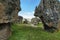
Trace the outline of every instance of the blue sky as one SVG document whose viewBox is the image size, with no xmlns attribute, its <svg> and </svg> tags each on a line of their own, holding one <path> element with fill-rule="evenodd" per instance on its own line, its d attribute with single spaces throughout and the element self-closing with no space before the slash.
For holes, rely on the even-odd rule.
<svg viewBox="0 0 60 40">
<path fill-rule="evenodd" d="M 21 2 L 21 9 L 23 10 L 20 11 L 18 15 L 21 16 L 23 16 L 25 18 L 30 18 L 30 20 L 33 16 L 34 18 L 34 13 L 35 7 L 39 5 L 40 1 L 41 0 L 20 0 Z"/>
</svg>

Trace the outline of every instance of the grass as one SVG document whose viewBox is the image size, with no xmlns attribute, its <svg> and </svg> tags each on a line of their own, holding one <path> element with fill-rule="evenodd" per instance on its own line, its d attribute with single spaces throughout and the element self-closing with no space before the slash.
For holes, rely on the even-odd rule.
<svg viewBox="0 0 60 40">
<path fill-rule="evenodd" d="M 37 24 L 38 27 L 42 27 L 43 25 L 41 21 L 39 24 Z"/>
<path fill-rule="evenodd" d="M 16 24 L 12 26 L 12 34 L 10 38 L 7 40 L 60 40 L 60 32 L 50 33 L 45 31 L 40 27 L 36 27 L 38 28 L 34 27 L 36 28 L 23 24 L 17 24 L 19 25 Z"/>
</svg>

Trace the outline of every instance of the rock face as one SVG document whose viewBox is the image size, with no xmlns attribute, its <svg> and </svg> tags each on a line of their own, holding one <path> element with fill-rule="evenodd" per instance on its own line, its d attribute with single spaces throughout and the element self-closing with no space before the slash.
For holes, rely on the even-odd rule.
<svg viewBox="0 0 60 40">
<path fill-rule="evenodd" d="M 38 7 L 36 7 L 35 12 L 35 14 L 34 15 L 41 18 L 43 24 L 48 25 L 46 26 L 52 27 L 52 26 L 56 28 L 58 28 L 60 25 L 60 1 L 58 0 L 41 0 L 41 1 Z"/>
<path fill-rule="evenodd" d="M 28 20 L 26 19 L 24 19 L 23 23 L 26 24 L 28 24 Z"/>
<path fill-rule="evenodd" d="M 0 40 L 7 40 L 7 39 L 11 34 L 11 30 L 10 29 L 11 25 L 8 23 L 9 24 L 3 23 L 5 24 L 0 24 Z"/>
<path fill-rule="evenodd" d="M 7 40 L 8 36 L 9 37 L 11 30 L 10 31 L 11 23 L 16 21 L 18 18 L 18 12 L 21 11 L 20 4 L 20 0 L 0 0 L 0 40 Z"/>
<path fill-rule="evenodd" d="M 22 16 L 18 16 L 17 23 L 21 24 L 22 22 L 23 24 L 23 17 Z"/>
<path fill-rule="evenodd" d="M 31 23 L 35 25 L 39 24 L 40 20 L 41 19 L 36 17 L 31 19 Z"/>
<path fill-rule="evenodd" d="M 18 0 L 0 0 L 0 23 L 5 23 L 12 22 L 16 20 L 18 16 L 18 12 L 21 10 L 20 5 L 20 1 Z"/>
</svg>

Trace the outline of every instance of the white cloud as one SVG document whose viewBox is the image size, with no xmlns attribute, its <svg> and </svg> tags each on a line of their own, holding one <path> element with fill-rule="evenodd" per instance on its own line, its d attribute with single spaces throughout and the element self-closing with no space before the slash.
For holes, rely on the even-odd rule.
<svg viewBox="0 0 60 40">
<path fill-rule="evenodd" d="M 59 0 L 59 1 L 60 1 L 60 0 Z"/>
<path fill-rule="evenodd" d="M 19 16 L 23 16 L 23 18 L 30 19 L 34 17 L 34 11 L 32 12 L 22 12 L 22 11 L 18 13 Z"/>
</svg>

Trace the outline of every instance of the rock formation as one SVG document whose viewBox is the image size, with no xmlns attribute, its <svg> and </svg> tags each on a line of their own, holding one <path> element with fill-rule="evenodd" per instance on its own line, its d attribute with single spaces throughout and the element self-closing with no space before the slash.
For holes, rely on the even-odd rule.
<svg viewBox="0 0 60 40">
<path fill-rule="evenodd" d="M 23 23 L 26 24 L 28 24 L 29 21 L 26 19 L 24 19 Z"/>
<path fill-rule="evenodd" d="M 47 29 L 46 25 L 47 27 L 48 25 L 48 29 L 52 28 L 53 27 L 55 29 L 59 27 L 60 25 L 60 2 L 57 0 L 41 0 L 40 4 L 38 4 L 40 5 L 36 7 L 34 16 L 40 17 L 40 20 L 41 18 L 43 25 L 44 23 L 44 29 Z"/>
<path fill-rule="evenodd" d="M 21 8 L 20 8 L 20 0 L 0 0 L 0 30 L 2 31 L 3 30 L 3 34 L 0 32 L 1 35 L 0 35 L 0 40 L 6 40 L 6 38 L 4 39 L 4 37 L 8 37 L 10 32 L 9 33 L 11 25 L 12 22 L 16 21 L 17 17 L 18 17 L 18 12 L 21 11 Z M 5 29 L 6 28 L 6 31 L 4 31 L 3 29 Z M 2 36 L 1 36 L 2 35 Z M 7 36 L 8 35 L 8 36 Z"/>
<path fill-rule="evenodd" d="M 20 4 L 19 0 L 0 0 L 0 23 L 5 23 L 12 22 L 16 20 L 18 16 L 18 12 L 21 10 L 20 5 Z"/>
<path fill-rule="evenodd" d="M 22 24 L 23 22 L 23 17 L 22 16 L 18 16 L 17 23 Z"/>
<path fill-rule="evenodd" d="M 31 21 L 31 23 L 35 25 L 39 24 L 40 20 L 41 22 L 40 18 L 34 17 L 36 18 L 32 18 Z"/>
</svg>

